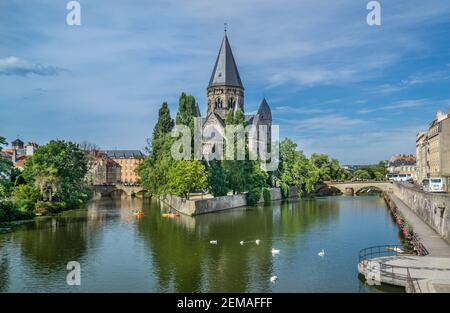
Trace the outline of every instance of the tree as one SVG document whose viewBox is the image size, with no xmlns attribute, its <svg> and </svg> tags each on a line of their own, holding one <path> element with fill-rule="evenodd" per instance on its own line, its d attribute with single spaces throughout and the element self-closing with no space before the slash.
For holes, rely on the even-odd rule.
<svg viewBox="0 0 450 313">
<path fill-rule="evenodd" d="M 154 127 L 151 140 L 149 140 L 149 148 L 147 149 L 150 153 L 139 166 L 137 170 L 140 178 L 140 182 L 145 188 L 150 196 L 165 194 L 167 190 L 168 178 L 167 174 L 173 161 L 171 155 L 170 150 L 174 139 L 172 138 L 170 134 L 174 126 L 174 122 L 170 115 L 170 111 L 166 102 L 164 102 L 159 110 L 158 119 Z"/>
<path fill-rule="evenodd" d="M 205 166 L 199 161 L 195 160 L 182 160 L 180 161 L 174 161 L 171 166 L 168 173 L 168 192 L 182 197 L 189 198 L 189 193 L 200 190 L 206 188 L 207 184 L 207 174 Z"/>
<path fill-rule="evenodd" d="M 228 184 L 226 175 L 224 170 L 220 161 L 216 160 L 209 161 L 208 174 L 208 190 L 214 197 L 222 196 L 226 195 L 228 191 Z"/>
<path fill-rule="evenodd" d="M 179 106 L 178 111 L 176 115 L 176 124 L 180 124 L 188 126 L 191 128 L 191 132 L 193 133 L 194 123 L 194 117 L 201 117 L 200 112 L 195 97 L 191 95 L 187 95 L 183 92 L 179 98 Z"/>
<path fill-rule="evenodd" d="M 222 161 L 223 166 L 226 176 L 226 180 L 228 183 L 228 187 L 234 194 L 238 192 L 242 192 L 248 190 L 248 185 L 246 182 L 246 175 L 250 174 L 246 171 L 246 167 L 249 168 L 247 164 L 245 164 L 249 162 L 248 157 L 248 147 L 247 142 L 244 142 L 245 147 L 246 151 L 246 160 L 236 160 L 237 154 L 237 145 L 238 141 L 237 134 L 235 134 L 231 142 L 226 142 L 225 147 L 230 144 L 233 145 L 233 158 L 230 160 L 226 159 Z M 240 108 L 235 111 L 231 109 L 227 111 L 225 122 L 226 126 L 241 126 L 245 128 L 245 116 Z M 229 128 L 224 131 L 226 132 L 229 131 Z M 227 133 L 224 134 L 227 136 Z"/>
<path fill-rule="evenodd" d="M 353 175 L 353 178 L 361 180 L 367 180 L 371 179 L 371 176 L 367 170 L 363 169 L 359 169 L 355 171 Z"/>
<path fill-rule="evenodd" d="M 79 148 L 84 151 L 89 152 L 96 152 L 100 151 L 100 147 L 94 143 L 89 142 L 85 140 L 78 144 Z"/>
<path fill-rule="evenodd" d="M 338 160 L 334 159 L 330 159 L 328 155 L 324 154 L 319 154 L 315 153 L 311 155 L 310 160 L 313 164 L 319 171 L 319 181 L 340 180 L 347 178 L 346 172 L 340 165 Z"/>
<path fill-rule="evenodd" d="M 188 126 L 191 132 L 191 158 L 194 154 L 195 153 L 193 149 L 195 149 L 194 144 L 194 119 L 200 117 L 200 111 L 196 102 L 195 97 L 191 95 L 187 95 L 183 92 L 179 98 L 179 104 L 178 111 L 176 115 L 176 125 L 183 125 Z"/>
<path fill-rule="evenodd" d="M 279 170 L 276 174 L 276 176 L 280 181 L 284 190 L 289 186 L 296 186 L 299 190 L 300 193 L 311 192 L 315 189 L 315 185 L 318 181 L 320 176 L 320 172 L 313 162 L 312 162 L 304 155 L 302 151 L 297 151 L 297 144 L 287 138 L 280 143 L 280 161 Z"/>
<path fill-rule="evenodd" d="M 10 159 L 5 158 L 0 154 L 0 199 L 5 197 L 7 196 L 10 185 L 10 180 L 12 167 L 12 163 Z M 0 137 L 0 153 L 1 153 L 3 147 L 2 146 L 7 144 L 5 138 L 1 136 Z"/>
<path fill-rule="evenodd" d="M 23 175 L 28 184 L 39 190 L 40 196 L 40 200 L 46 202 L 48 206 L 60 209 L 74 208 L 85 202 L 89 199 L 89 189 L 84 181 L 88 166 L 85 153 L 81 150 L 77 144 L 60 140 L 52 140 L 46 145 L 40 147 L 27 161 L 24 168 Z"/>
<path fill-rule="evenodd" d="M 166 142 L 169 137 L 170 132 L 171 132 L 174 126 L 174 122 L 170 115 L 170 111 L 167 103 L 165 101 L 159 110 L 158 115 L 158 120 L 153 130 L 152 139 L 150 144 L 149 151 L 155 159 L 159 158 L 159 154 L 161 153 L 168 152 L 163 148 L 167 147 Z"/>
</svg>

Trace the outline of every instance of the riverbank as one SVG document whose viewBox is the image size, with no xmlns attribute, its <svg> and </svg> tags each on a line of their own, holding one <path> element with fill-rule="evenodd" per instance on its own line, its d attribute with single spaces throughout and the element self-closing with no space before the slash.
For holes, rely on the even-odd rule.
<svg viewBox="0 0 450 313">
<path fill-rule="evenodd" d="M 215 197 L 203 199 L 187 199 L 172 195 L 168 195 L 160 197 L 159 200 L 171 210 L 175 210 L 185 215 L 192 216 L 223 211 L 226 210 L 248 206 L 246 195 L 246 193 L 242 193 L 240 194 L 230 195 L 219 197 Z M 283 200 L 282 193 L 280 188 L 267 188 L 260 198 L 257 204 L 261 204 Z M 289 187 L 289 195 L 287 199 L 293 199 L 298 198 L 299 195 L 297 187 Z"/>
</svg>

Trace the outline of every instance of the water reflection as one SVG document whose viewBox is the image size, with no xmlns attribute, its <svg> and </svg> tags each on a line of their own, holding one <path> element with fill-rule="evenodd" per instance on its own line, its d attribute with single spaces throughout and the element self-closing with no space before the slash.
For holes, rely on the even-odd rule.
<svg viewBox="0 0 450 313">
<path fill-rule="evenodd" d="M 163 218 L 160 213 L 164 210 L 157 202 L 135 198 L 116 198 L 92 202 L 87 209 L 67 212 L 54 217 L 41 218 L 17 227 L 12 233 L 0 235 L 0 291 L 97 291 L 206 292 L 254 292 L 283 291 L 287 292 L 346 291 L 361 292 L 374 291 L 358 280 L 356 268 L 356 256 L 359 249 L 374 244 L 394 243 L 398 241 L 396 228 L 390 219 L 381 198 L 375 197 L 325 197 L 287 202 L 275 202 L 266 207 L 237 209 L 194 217 L 181 216 L 173 219 Z M 73 289 L 65 284 L 66 264 L 73 259 L 79 261 L 82 267 L 82 286 Z M 143 217 L 135 217 L 132 210 L 141 209 L 146 213 Z M 325 258 L 318 257 L 317 253 L 322 247 L 328 252 Z M 270 283 L 269 277 L 276 274 L 280 279 L 276 284 Z M 281 249 L 280 255 L 272 256 L 271 247 Z M 209 240 L 218 240 L 218 245 L 210 245 Z M 256 246 L 255 239 L 260 239 L 260 244 Z"/>
</svg>

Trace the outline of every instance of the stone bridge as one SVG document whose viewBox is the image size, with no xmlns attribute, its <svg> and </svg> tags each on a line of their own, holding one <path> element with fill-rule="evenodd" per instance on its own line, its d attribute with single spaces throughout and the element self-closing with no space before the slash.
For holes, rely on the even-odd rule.
<svg viewBox="0 0 450 313">
<path fill-rule="evenodd" d="M 128 185 L 117 183 L 119 184 L 107 185 L 94 185 L 93 188 L 94 193 L 94 197 L 98 198 L 106 196 L 130 196 L 128 197 L 135 196 L 142 197 L 145 191 L 142 186 L 138 185 Z"/>
<path fill-rule="evenodd" d="M 316 191 L 319 191 L 325 188 L 330 189 L 338 190 L 345 195 L 357 195 L 362 192 L 370 190 L 385 191 L 392 191 L 393 187 L 393 183 L 386 181 L 351 181 L 341 182 L 325 181 L 319 186 Z"/>
</svg>

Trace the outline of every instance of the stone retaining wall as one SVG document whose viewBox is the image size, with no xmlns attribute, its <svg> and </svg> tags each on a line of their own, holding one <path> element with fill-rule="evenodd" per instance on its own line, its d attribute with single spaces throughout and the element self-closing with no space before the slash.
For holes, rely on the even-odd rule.
<svg viewBox="0 0 450 313">
<path fill-rule="evenodd" d="M 401 200 L 424 221 L 446 240 L 450 242 L 450 195 L 442 193 L 429 193 L 398 183 L 394 183 L 393 190 L 394 194 Z"/>
<path fill-rule="evenodd" d="M 219 197 L 204 199 L 189 200 L 172 195 L 169 195 L 161 198 L 161 201 L 165 204 L 181 213 L 191 216 L 196 215 L 215 212 L 235 208 L 242 207 L 247 205 L 245 194 L 239 194 L 235 195 L 230 195 Z M 279 188 L 270 188 L 271 201 L 282 200 L 281 193 Z M 258 203 L 264 203 L 262 195 Z"/>
</svg>

